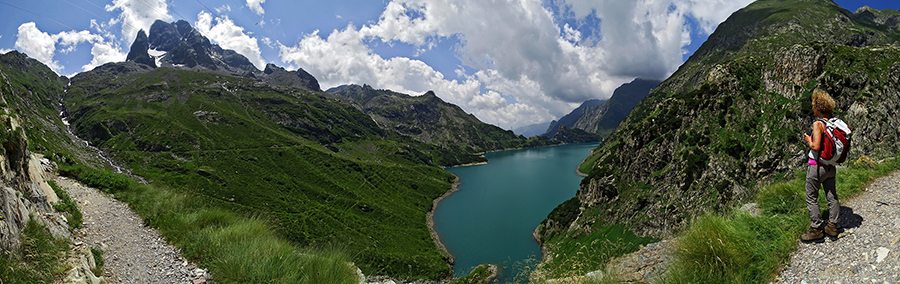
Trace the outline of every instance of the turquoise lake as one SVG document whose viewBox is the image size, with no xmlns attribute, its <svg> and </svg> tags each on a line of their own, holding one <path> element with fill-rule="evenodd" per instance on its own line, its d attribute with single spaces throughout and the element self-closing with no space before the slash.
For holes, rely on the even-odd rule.
<svg viewBox="0 0 900 284">
<path fill-rule="evenodd" d="M 504 267 L 501 283 L 519 274 L 514 268 L 521 265 L 529 257 L 538 262 L 541 256 L 538 242 L 531 236 L 534 230 L 556 206 L 575 196 L 582 178 L 576 174 L 576 168 L 598 143 L 583 143 L 557 146 L 495 152 L 485 154 L 489 164 L 446 169 L 460 178 L 459 190 L 441 201 L 434 212 L 435 230 L 455 259 L 454 276 L 463 277 L 479 264 L 494 263 Z"/>
</svg>

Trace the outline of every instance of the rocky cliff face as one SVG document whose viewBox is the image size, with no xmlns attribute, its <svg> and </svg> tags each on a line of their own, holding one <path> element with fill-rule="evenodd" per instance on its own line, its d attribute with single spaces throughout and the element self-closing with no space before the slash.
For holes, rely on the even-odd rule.
<svg viewBox="0 0 900 284">
<path fill-rule="evenodd" d="M 585 116 L 589 109 L 593 109 L 602 105 L 607 101 L 604 100 L 593 99 L 583 102 L 580 106 L 558 120 L 551 122 L 543 136 L 552 137 L 558 132 L 560 128 L 564 126 L 567 128 L 576 128 L 584 130 L 583 128 L 575 127 L 574 125 Z"/>
<path fill-rule="evenodd" d="M 155 68 L 157 67 L 155 61 L 149 54 L 149 41 L 146 33 L 141 29 L 132 45 L 130 50 L 126 58 L 126 61 L 132 61 L 138 63 L 147 65 Z"/>
<path fill-rule="evenodd" d="M 294 71 L 288 71 L 271 63 L 265 67 L 263 81 L 270 85 L 309 89 L 315 91 L 321 91 L 320 87 L 316 79 L 311 75 L 303 70 L 302 68 Z"/>
<path fill-rule="evenodd" d="M 582 181 L 577 197 L 583 207 L 599 209 L 597 219 L 607 224 L 625 223 L 639 235 L 663 237 L 679 230 L 693 217 L 705 212 L 723 210 L 752 198 L 756 183 L 791 173 L 804 165 L 806 149 L 801 140 L 802 133 L 809 132 L 812 121 L 810 102 L 811 92 L 818 88 L 828 92 L 838 101 L 835 115 L 846 121 L 854 131 L 850 162 L 864 155 L 877 159 L 895 155 L 900 143 L 898 136 L 900 93 L 896 87 L 900 79 L 900 36 L 889 26 L 865 21 L 829 1 L 758 1 L 730 16 L 690 60 L 642 101 L 595 153 L 599 157 L 589 176 Z M 569 223 L 552 227 L 569 228 Z"/>
<path fill-rule="evenodd" d="M 30 153 L 27 149 L 27 144 L 25 136 L 16 119 L 8 115 L 3 115 L 0 119 L 2 131 L 2 149 L 0 149 L 0 250 L 17 253 L 21 247 L 22 241 L 21 234 L 29 220 L 34 220 L 49 228 L 56 238 L 68 238 L 69 232 L 65 217 L 54 211 L 52 204 L 59 201 L 58 197 L 46 181 L 46 177 L 52 164 L 49 160 Z"/>
<path fill-rule="evenodd" d="M 618 126 L 618 125 L 642 99 L 646 97 L 652 89 L 659 85 L 660 81 L 642 79 L 638 78 L 629 83 L 624 84 L 615 90 L 611 98 L 600 105 L 587 108 L 579 118 L 572 124 L 572 128 L 581 129 L 590 133 L 600 133 L 606 131 L 610 131 Z"/>
<path fill-rule="evenodd" d="M 631 111 L 638 102 L 647 96 L 652 89 L 659 85 L 660 81 L 642 79 L 638 78 L 617 88 L 608 100 L 588 100 L 570 113 L 556 121 L 552 122 L 543 136 L 556 138 L 557 133 L 563 125 L 571 132 L 565 136 L 570 136 L 573 130 L 584 131 L 581 140 L 586 141 L 599 141 L 609 134 Z M 592 133 L 594 138 L 590 138 Z"/>
<path fill-rule="evenodd" d="M 59 138 L 53 135 L 43 135 L 35 145 L 29 146 L 28 133 L 36 134 L 40 131 L 48 132 L 53 125 L 45 120 L 46 113 L 41 111 L 46 105 L 53 105 L 47 95 L 61 90 L 62 84 L 57 75 L 44 65 L 16 51 L 0 55 L 0 132 L 0 192 L 0 251 L 18 253 L 22 243 L 21 233 L 29 220 L 34 220 L 48 228 L 57 237 L 67 237 L 69 233 L 65 217 L 55 212 L 52 204 L 60 201 L 45 179 L 48 169 L 53 167 L 53 163 L 39 155 L 30 153 L 29 148 L 46 149 L 43 142 L 54 141 Z M 26 113 L 25 120 L 15 114 Z M 21 84 L 33 84 L 30 88 Z M 23 72 L 28 74 L 22 77 Z"/>
</svg>

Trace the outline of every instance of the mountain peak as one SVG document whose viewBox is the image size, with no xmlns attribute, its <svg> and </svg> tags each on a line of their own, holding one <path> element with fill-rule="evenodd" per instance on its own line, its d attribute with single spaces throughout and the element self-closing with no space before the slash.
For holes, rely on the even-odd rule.
<svg viewBox="0 0 900 284">
<path fill-rule="evenodd" d="M 300 68 L 295 71 L 288 71 L 271 63 L 266 65 L 265 69 L 261 72 L 244 56 L 232 50 L 223 49 L 218 45 L 213 43 L 187 22 L 183 20 L 171 23 L 160 20 L 156 20 L 151 26 L 148 35 L 143 30 L 139 31 L 126 60 L 147 65 L 153 67 L 164 67 L 186 69 L 198 71 L 206 70 L 236 76 L 259 80 L 271 85 L 307 89 L 315 91 L 322 91 L 315 77 Z M 154 50 L 154 57 L 149 54 L 150 48 Z"/>
<path fill-rule="evenodd" d="M 283 68 L 270 63 L 266 65 L 264 72 L 265 75 L 263 81 L 272 85 L 275 85 L 288 87 L 303 88 L 316 91 L 321 91 L 320 87 L 315 77 L 305 71 L 301 68 L 295 71 L 288 71 Z"/>
<path fill-rule="evenodd" d="M 138 33 L 136 38 L 127 56 L 126 61 L 132 61 L 138 63 L 145 64 L 156 68 L 157 66 L 154 59 L 150 56 L 148 51 L 150 46 L 148 37 L 142 28 Z"/>
</svg>

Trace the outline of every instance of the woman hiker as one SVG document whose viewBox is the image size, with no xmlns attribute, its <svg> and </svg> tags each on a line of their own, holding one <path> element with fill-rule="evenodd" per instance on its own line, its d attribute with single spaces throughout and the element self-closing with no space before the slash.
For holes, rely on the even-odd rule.
<svg viewBox="0 0 900 284">
<path fill-rule="evenodd" d="M 835 102 L 829 94 L 821 90 L 814 90 L 812 98 L 812 109 L 817 119 L 813 124 L 812 136 L 805 134 L 804 140 L 810 148 L 806 181 L 806 200 L 809 212 L 811 223 L 809 231 L 799 237 L 804 242 L 822 241 L 824 237 L 823 232 L 833 238 L 837 236 L 838 232 L 836 224 L 839 220 L 840 206 L 837 198 L 835 185 L 836 167 L 832 165 L 826 165 L 818 160 L 819 154 L 823 147 L 823 141 L 826 129 L 825 123 L 818 119 L 827 120 L 832 117 L 832 113 L 835 107 Z M 829 207 L 828 222 L 822 219 L 818 202 L 819 188 L 822 184 Z"/>
</svg>

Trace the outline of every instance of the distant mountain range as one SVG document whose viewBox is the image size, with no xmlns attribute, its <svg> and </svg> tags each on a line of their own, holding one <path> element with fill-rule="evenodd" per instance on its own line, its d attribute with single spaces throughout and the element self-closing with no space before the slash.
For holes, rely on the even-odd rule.
<svg viewBox="0 0 900 284">
<path fill-rule="evenodd" d="M 531 137 L 540 135 L 546 132 L 551 122 L 545 122 L 541 123 L 523 126 L 513 129 L 514 133 L 527 137 Z"/>
<path fill-rule="evenodd" d="M 542 136 L 551 137 L 556 134 L 560 126 L 565 126 L 569 128 L 573 128 L 576 121 L 582 117 L 586 115 L 587 110 L 593 107 L 599 106 L 603 104 L 606 100 L 593 99 L 584 102 L 577 108 L 568 114 L 562 117 L 558 120 L 551 121 L 548 127 Z"/>
<path fill-rule="evenodd" d="M 609 135 L 628 114 L 639 101 L 648 95 L 650 91 L 658 85 L 660 81 L 642 79 L 638 78 L 617 88 L 608 100 L 599 100 L 595 99 L 586 101 L 580 106 L 558 120 L 552 121 L 540 135 L 547 137 L 560 138 L 555 136 L 560 128 L 564 126 L 570 130 L 580 130 L 585 132 L 585 140 L 598 141 Z"/>
<path fill-rule="evenodd" d="M 443 148 L 460 149 L 466 152 L 475 153 L 493 150 L 533 146 L 529 144 L 523 144 L 523 138 L 510 131 L 502 129 L 496 126 L 483 123 L 473 115 L 465 112 L 458 106 L 445 102 L 430 91 L 420 96 L 412 96 L 387 90 L 377 90 L 367 85 L 348 85 L 329 89 L 329 93 L 348 99 L 361 110 L 367 114 L 382 128 L 393 130 L 422 142 L 438 145 Z M 547 139 L 532 139 L 533 143 L 546 143 Z"/>
</svg>

